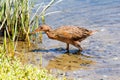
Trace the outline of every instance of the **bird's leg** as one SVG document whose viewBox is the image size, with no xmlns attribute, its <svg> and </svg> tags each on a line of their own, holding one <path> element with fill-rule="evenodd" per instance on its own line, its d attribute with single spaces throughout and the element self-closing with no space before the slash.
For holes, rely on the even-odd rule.
<svg viewBox="0 0 120 80">
<path fill-rule="evenodd" d="M 82 51 L 82 47 L 80 45 L 78 41 L 74 41 L 73 44 L 74 46 L 78 48 L 80 52 Z"/>
<path fill-rule="evenodd" d="M 66 48 L 67 52 L 69 52 L 69 45 L 68 42 Z"/>
</svg>

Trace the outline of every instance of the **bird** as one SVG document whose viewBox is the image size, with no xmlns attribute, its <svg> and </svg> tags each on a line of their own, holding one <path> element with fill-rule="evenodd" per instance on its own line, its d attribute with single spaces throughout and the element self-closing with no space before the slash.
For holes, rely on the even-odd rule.
<svg viewBox="0 0 120 80">
<path fill-rule="evenodd" d="M 66 43 L 66 49 L 68 53 L 69 51 L 69 46 L 70 44 L 78 48 L 80 52 L 83 50 L 80 44 L 81 40 L 82 41 L 96 32 L 96 31 L 89 30 L 82 27 L 76 26 L 64 26 L 58 27 L 58 28 L 53 30 L 49 25 L 44 24 L 42 25 L 41 25 L 31 33 L 34 34 L 38 32 L 43 31 L 47 34 L 48 38 L 55 40 L 56 40 Z"/>
</svg>

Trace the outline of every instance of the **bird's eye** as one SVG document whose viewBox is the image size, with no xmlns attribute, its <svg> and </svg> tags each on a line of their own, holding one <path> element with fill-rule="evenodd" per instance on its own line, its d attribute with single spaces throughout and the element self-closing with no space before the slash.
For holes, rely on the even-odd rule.
<svg viewBox="0 0 120 80">
<path fill-rule="evenodd" d="M 43 27 L 40 28 L 43 29 Z"/>
</svg>

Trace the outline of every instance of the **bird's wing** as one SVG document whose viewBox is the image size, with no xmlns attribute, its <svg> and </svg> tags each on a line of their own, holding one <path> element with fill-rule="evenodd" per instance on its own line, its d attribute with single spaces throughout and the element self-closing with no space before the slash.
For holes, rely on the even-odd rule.
<svg viewBox="0 0 120 80">
<path fill-rule="evenodd" d="M 82 31 L 83 30 L 78 28 L 78 27 L 62 27 L 55 30 L 55 32 L 57 37 L 65 39 L 80 40 L 78 39 L 82 38 L 83 34 Z"/>
</svg>

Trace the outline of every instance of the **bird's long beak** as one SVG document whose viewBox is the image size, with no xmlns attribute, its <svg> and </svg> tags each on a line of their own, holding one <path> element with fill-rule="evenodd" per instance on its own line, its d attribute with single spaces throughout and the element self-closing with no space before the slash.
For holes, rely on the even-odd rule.
<svg viewBox="0 0 120 80">
<path fill-rule="evenodd" d="M 40 32 L 41 31 L 41 27 L 38 27 L 38 28 L 33 31 L 35 32 Z"/>
<path fill-rule="evenodd" d="M 32 32 L 30 33 L 33 34 L 37 33 L 41 31 L 41 28 L 39 27 Z"/>
</svg>

